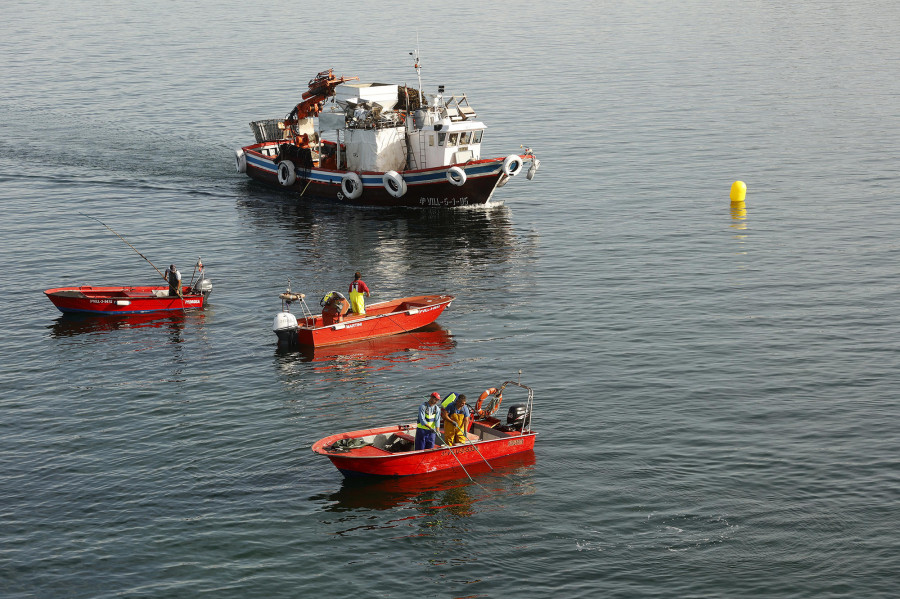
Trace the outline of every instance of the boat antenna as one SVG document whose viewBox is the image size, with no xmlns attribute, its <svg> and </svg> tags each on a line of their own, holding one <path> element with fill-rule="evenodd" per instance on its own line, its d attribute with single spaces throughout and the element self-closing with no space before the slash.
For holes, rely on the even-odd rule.
<svg viewBox="0 0 900 599">
<path fill-rule="evenodd" d="M 421 70 L 420 62 L 419 57 L 419 52 L 418 31 L 416 39 L 417 43 L 415 52 L 410 52 L 409 54 L 414 57 L 414 67 L 416 71 L 417 75 L 418 84 L 420 99 L 419 97 L 420 106 L 424 104 L 424 93 L 422 89 Z"/>
<path fill-rule="evenodd" d="M 94 217 L 79 212 L 81 215 L 96 221 L 102 225 L 118 237 L 153 267 L 161 277 L 165 280 L 165 276 L 155 265 L 133 246 L 119 234 L 114 230 L 110 227 L 98 219 Z"/>
</svg>

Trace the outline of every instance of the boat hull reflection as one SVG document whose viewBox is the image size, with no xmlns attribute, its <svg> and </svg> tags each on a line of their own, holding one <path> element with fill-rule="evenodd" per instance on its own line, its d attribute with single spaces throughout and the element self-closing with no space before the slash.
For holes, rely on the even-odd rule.
<svg viewBox="0 0 900 599">
<path fill-rule="evenodd" d="M 324 498 L 335 502 L 329 509 L 333 511 L 364 509 L 387 510 L 415 502 L 423 494 L 446 491 L 471 484 L 466 478 L 460 479 L 459 472 L 443 471 L 412 477 L 373 478 L 369 477 L 358 477 L 344 478 L 340 490 Z M 527 472 L 536 464 L 535 452 L 532 450 L 491 460 L 492 471 L 485 463 L 467 465 L 466 470 L 480 485 L 490 485 L 491 479 Z M 444 505 L 433 505 L 435 509 L 448 507 Z"/>
<path fill-rule="evenodd" d="M 327 346 L 318 348 L 305 346 L 295 350 L 279 350 L 288 353 L 297 353 L 305 362 L 324 362 L 339 359 L 377 360 L 381 359 L 390 360 L 400 354 L 407 355 L 436 352 L 452 349 L 456 344 L 450 332 L 434 322 L 416 331 L 379 338 L 350 342 L 335 346 Z"/>
</svg>

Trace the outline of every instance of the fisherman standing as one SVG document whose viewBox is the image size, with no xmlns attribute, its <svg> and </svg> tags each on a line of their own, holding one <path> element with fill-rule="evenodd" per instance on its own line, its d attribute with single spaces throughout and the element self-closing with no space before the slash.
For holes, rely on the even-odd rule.
<svg viewBox="0 0 900 599">
<path fill-rule="evenodd" d="M 361 280 L 361 276 L 360 272 L 355 272 L 354 279 L 349 288 L 349 299 L 352 311 L 357 314 L 365 314 L 365 304 L 364 297 L 370 297 L 370 291 L 365 282 Z"/>
<path fill-rule="evenodd" d="M 169 284 L 169 296 L 171 297 L 176 295 L 180 297 L 182 296 L 182 290 L 181 281 L 182 277 L 180 272 L 176 268 L 174 264 L 171 264 L 164 274 L 164 278 Z"/>
<path fill-rule="evenodd" d="M 437 392 L 433 392 L 427 401 L 421 405 L 418 412 L 416 436 L 415 437 L 415 450 L 430 449 L 434 447 L 437 433 L 437 429 L 440 412 L 440 408 L 438 404 L 441 398 Z"/>
<path fill-rule="evenodd" d="M 449 406 L 444 407 L 443 403 L 441 409 L 444 420 L 444 437 L 448 445 L 452 445 L 463 444 L 467 442 L 466 432 L 468 429 L 471 412 L 466 403 L 466 396 L 460 393 Z"/>
</svg>

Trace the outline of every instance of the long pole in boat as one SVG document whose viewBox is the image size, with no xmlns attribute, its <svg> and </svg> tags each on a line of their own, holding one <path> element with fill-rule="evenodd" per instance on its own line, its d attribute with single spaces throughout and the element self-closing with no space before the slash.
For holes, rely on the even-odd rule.
<svg viewBox="0 0 900 599">
<path fill-rule="evenodd" d="M 469 440 L 467 433 L 460 428 L 453 420 L 448 420 L 458 432 L 462 433 L 465 438 L 466 442 L 472 446 L 476 451 L 488 467 L 492 470 L 494 469 L 489 463 L 483 456 L 478 448 L 470 438 Z"/>
<path fill-rule="evenodd" d="M 153 267 L 161 277 L 165 280 L 165 275 L 148 259 L 139 251 L 133 246 L 123 237 L 110 227 L 98 219 L 94 217 L 79 212 L 81 215 L 96 221 L 102 225 L 118 237 Z"/>
<path fill-rule="evenodd" d="M 467 476 L 471 482 L 475 482 L 458 457 L 452 450 L 452 446 L 449 445 L 437 429 L 432 428 L 436 434 L 436 438 L 441 440 L 445 447 L 445 450 L 449 452 L 456 460 Z"/>
</svg>

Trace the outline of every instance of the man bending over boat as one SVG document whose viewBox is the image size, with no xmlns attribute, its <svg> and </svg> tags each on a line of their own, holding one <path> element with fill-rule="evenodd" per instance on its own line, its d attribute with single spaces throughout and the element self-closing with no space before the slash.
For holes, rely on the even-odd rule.
<svg viewBox="0 0 900 599">
<path fill-rule="evenodd" d="M 436 438 L 438 422 L 440 411 L 439 403 L 441 398 L 437 391 L 431 394 L 428 400 L 421 405 L 418 412 L 416 436 L 415 437 L 415 450 L 430 449 L 434 447 Z"/>
<path fill-rule="evenodd" d="M 181 274 L 176 268 L 174 264 L 171 264 L 164 274 L 164 278 L 169 284 L 169 297 L 177 295 L 182 297 Z"/>
<path fill-rule="evenodd" d="M 360 272 L 355 272 L 354 279 L 349 288 L 349 298 L 352 311 L 357 314 L 365 315 L 365 304 L 364 297 L 370 297 L 370 291 L 365 282 L 361 280 L 361 276 Z"/>
<path fill-rule="evenodd" d="M 342 322 L 343 317 L 347 312 L 350 306 L 346 299 L 343 295 L 337 292 L 331 292 L 325 296 L 322 312 L 324 326 Z"/>
<path fill-rule="evenodd" d="M 466 434 L 471 416 L 471 412 L 466 403 L 466 395 L 460 394 L 453 403 L 445 408 L 442 407 L 442 414 L 444 418 L 444 438 L 449 445 L 463 444 L 467 442 L 467 438 Z"/>
</svg>

